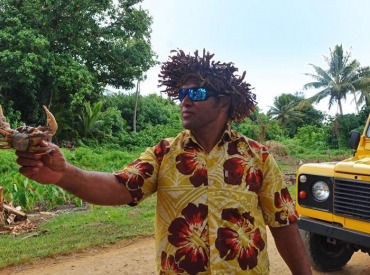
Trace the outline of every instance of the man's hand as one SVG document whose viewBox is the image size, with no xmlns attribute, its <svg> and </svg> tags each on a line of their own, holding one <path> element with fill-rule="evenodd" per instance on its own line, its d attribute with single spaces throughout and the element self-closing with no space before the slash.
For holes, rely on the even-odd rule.
<svg viewBox="0 0 370 275">
<path fill-rule="evenodd" d="M 67 165 L 66 161 L 59 147 L 54 144 L 49 143 L 46 145 L 54 149 L 49 153 L 44 155 L 30 152 L 20 151 L 16 151 L 17 159 L 17 164 L 21 166 L 19 172 L 25 176 L 40 183 L 46 184 L 53 183 L 57 183 L 62 177 Z"/>
</svg>

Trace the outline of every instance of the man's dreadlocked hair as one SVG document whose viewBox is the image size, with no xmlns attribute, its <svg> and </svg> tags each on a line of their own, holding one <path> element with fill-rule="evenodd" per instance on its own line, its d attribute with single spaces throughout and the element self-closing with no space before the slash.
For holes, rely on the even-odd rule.
<svg viewBox="0 0 370 275">
<path fill-rule="evenodd" d="M 211 61 L 214 55 L 203 50 L 203 57 L 199 56 L 197 51 L 194 52 L 194 56 L 187 55 L 181 50 L 172 50 L 171 53 L 177 53 L 176 55 L 170 56 L 170 60 L 162 64 L 161 71 L 159 75 L 160 78 L 158 87 L 166 86 L 166 89 L 162 91 L 168 94 L 168 96 L 174 99 L 178 97 L 178 93 L 181 88 L 190 77 L 194 77 L 198 79 L 202 87 L 207 87 L 220 93 L 230 95 L 231 97 L 231 106 L 229 112 L 229 120 L 241 122 L 245 118 L 250 116 L 255 109 L 257 103 L 255 94 L 251 92 L 250 84 L 243 81 L 246 74 L 244 71 L 241 77 L 233 74 L 239 70 L 230 63 L 224 63 Z"/>
</svg>

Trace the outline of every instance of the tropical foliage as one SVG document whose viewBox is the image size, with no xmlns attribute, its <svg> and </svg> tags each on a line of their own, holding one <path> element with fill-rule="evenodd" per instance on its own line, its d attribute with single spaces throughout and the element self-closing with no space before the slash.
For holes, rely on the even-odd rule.
<svg viewBox="0 0 370 275">
<path fill-rule="evenodd" d="M 78 113 L 79 109 L 84 107 L 84 101 L 93 102 L 99 101 L 104 88 L 108 85 L 118 88 L 131 88 L 135 80 L 141 77 L 152 66 L 156 63 L 150 42 L 150 31 L 151 19 L 147 12 L 138 6 L 139 0 L 98 1 L 94 0 L 38 1 L 24 1 L 0 0 L 0 68 L 0 93 L 1 101 L 12 102 L 15 110 L 22 110 L 20 119 L 24 122 L 38 124 L 44 122 L 44 116 L 41 105 L 47 105 L 55 114 L 57 118 L 70 117 Z M 6 113 L 10 113 L 9 106 L 5 106 Z"/>
<path fill-rule="evenodd" d="M 296 134 L 299 127 L 306 125 L 311 125 L 320 126 L 324 118 L 323 113 L 315 109 L 310 101 L 305 99 L 303 94 L 298 92 L 294 94 L 286 94 L 284 93 L 279 96 L 274 98 L 274 104 L 270 108 L 267 114 L 271 119 L 276 120 L 284 131 L 284 136 L 292 137 Z"/>
<path fill-rule="evenodd" d="M 370 107 L 370 68 L 368 65 L 367 67 L 359 68 L 359 69 L 356 76 L 357 80 L 355 83 L 355 87 L 357 90 L 354 94 L 354 99 L 357 112 L 359 112 L 359 106 L 363 105 L 367 107 Z M 359 97 L 357 101 L 356 96 L 359 95 Z"/>
<path fill-rule="evenodd" d="M 366 101 L 369 99 L 370 79 L 370 71 L 368 67 L 362 68 L 360 67 L 360 63 L 355 59 L 351 60 L 351 53 L 349 52 L 344 53 L 342 45 L 336 45 L 332 51 L 330 48 L 330 56 L 324 58 L 328 66 L 326 70 L 313 64 L 309 64 L 315 69 L 316 74 L 306 73 L 315 80 L 304 85 L 304 89 L 315 88 L 321 90 L 313 96 L 309 98 L 310 101 L 315 102 L 319 102 L 324 98 L 329 97 L 329 110 L 335 102 L 339 108 L 340 114 L 343 115 L 343 110 L 342 103 L 346 100 L 349 93 L 353 93 L 356 102 L 356 93 L 360 93 L 360 102 Z"/>
</svg>

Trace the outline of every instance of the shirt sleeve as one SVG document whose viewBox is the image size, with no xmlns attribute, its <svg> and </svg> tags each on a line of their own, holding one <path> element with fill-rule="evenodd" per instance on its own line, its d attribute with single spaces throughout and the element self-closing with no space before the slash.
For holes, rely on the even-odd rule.
<svg viewBox="0 0 370 275">
<path fill-rule="evenodd" d="M 286 226 L 297 221 L 298 219 L 298 214 L 295 208 L 295 204 L 290 194 L 281 172 L 275 160 L 270 153 L 265 160 L 263 167 L 263 181 L 261 189 L 259 193 L 259 198 L 263 213 L 266 224 L 272 227 L 279 227 Z"/>
<path fill-rule="evenodd" d="M 156 156 L 155 152 L 157 145 L 151 148 L 147 148 L 135 161 L 123 168 L 123 170 L 113 173 L 121 183 L 124 184 L 129 191 L 134 201 L 129 206 L 135 206 L 155 192 L 156 192 L 157 188 L 157 181 L 158 171 L 160 164 Z"/>
</svg>

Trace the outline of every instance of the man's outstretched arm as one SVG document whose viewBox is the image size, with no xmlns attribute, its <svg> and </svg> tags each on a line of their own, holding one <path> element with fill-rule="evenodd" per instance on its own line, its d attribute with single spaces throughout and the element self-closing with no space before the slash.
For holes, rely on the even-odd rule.
<svg viewBox="0 0 370 275">
<path fill-rule="evenodd" d="M 83 170 L 67 162 L 64 156 L 58 147 L 53 144 L 49 144 L 54 150 L 48 154 L 42 155 L 29 152 L 25 152 L 17 151 L 17 163 L 21 166 L 18 172 L 29 178 L 43 184 L 54 184 L 59 186 L 67 191 L 88 202 L 101 205 L 118 205 L 127 204 L 132 202 L 132 198 L 129 192 L 125 186 L 119 182 L 117 178 L 113 174 L 100 172 Z"/>
</svg>

